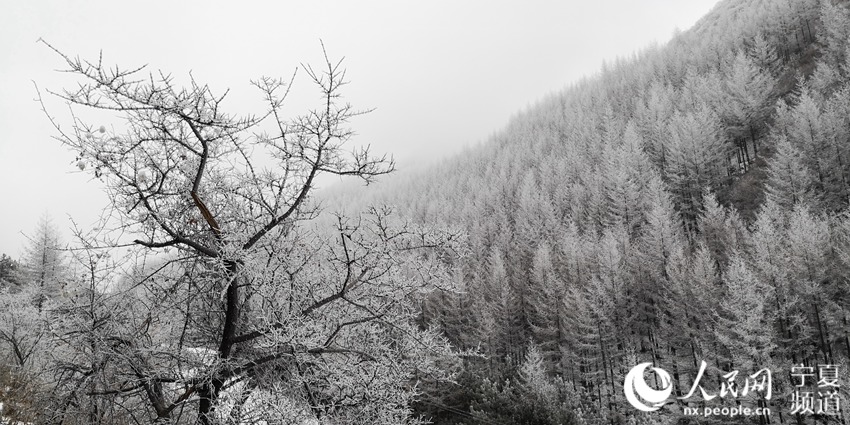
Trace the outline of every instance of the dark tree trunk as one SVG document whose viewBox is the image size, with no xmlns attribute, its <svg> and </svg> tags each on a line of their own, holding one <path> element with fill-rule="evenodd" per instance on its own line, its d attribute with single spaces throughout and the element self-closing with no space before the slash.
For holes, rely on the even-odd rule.
<svg viewBox="0 0 850 425">
<path fill-rule="evenodd" d="M 238 266 L 236 262 L 228 261 L 225 277 L 227 284 L 225 313 L 221 339 L 218 351 L 219 359 L 228 359 L 231 355 L 233 344 L 233 339 L 236 335 L 236 331 L 239 317 L 239 291 L 236 276 Z M 225 381 L 220 370 L 210 382 L 203 385 L 199 391 L 200 401 L 198 411 L 198 417 L 201 425 L 210 425 L 212 419 L 210 415 Z"/>
</svg>

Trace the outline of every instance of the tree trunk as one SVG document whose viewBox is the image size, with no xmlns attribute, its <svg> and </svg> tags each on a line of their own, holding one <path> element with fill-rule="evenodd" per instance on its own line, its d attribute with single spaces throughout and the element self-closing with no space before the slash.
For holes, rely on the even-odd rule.
<svg viewBox="0 0 850 425">
<path fill-rule="evenodd" d="M 239 316 L 239 293 L 237 279 L 235 278 L 237 270 L 237 264 L 232 261 L 227 261 L 227 272 L 225 276 L 227 283 L 225 314 L 221 339 L 218 351 L 219 359 L 224 360 L 230 357 L 233 345 L 232 339 L 236 336 L 236 332 Z M 221 390 L 226 382 L 221 376 L 221 371 L 217 371 L 209 383 L 204 384 L 199 391 L 200 401 L 198 411 L 199 422 L 203 425 L 209 425 L 213 422 L 210 415 Z"/>
</svg>

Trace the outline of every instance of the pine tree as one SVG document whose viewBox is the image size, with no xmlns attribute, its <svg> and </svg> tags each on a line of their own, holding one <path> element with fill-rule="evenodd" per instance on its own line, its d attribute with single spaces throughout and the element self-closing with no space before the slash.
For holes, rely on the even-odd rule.
<svg viewBox="0 0 850 425">
<path fill-rule="evenodd" d="M 810 335 L 809 343 L 813 350 L 819 351 L 818 360 L 827 363 L 833 361 L 832 341 L 835 329 L 829 322 L 829 316 L 837 309 L 833 302 L 832 291 L 835 287 L 829 279 L 828 270 L 832 269 L 832 249 L 830 245 L 831 231 L 826 220 L 812 214 L 807 205 L 797 205 L 789 216 L 787 236 L 788 242 L 787 246 L 788 252 L 785 263 L 798 300 L 798 309 L 804 316 L 807 329 L 805 333 Z"/>
<path fill-rule="evenodd" d="M 723 114 L 727 123 L 727 129 L 730 135 L 736 142 L 739 152 L 740 163 L 745 164 L 745 169 L 752 160 L 748 143 L 753 146 L 753 152 L 757 154 L 757 134 L 768 113 L 767 101 L 776 81 L 769 71 L 762 68 L 743 52 L 738 52 L 730 62 L 724 81 L 725 100 L 723 104 Z"/>
<path fill-rule="evenodd" d="M 850 143 L 847 142 L 850 138 L 850 85 L 846 84 L 840 89 L 833 91 L 830 97 L 826 100 L 821 117 L 822 133 L 825 141 L 824 152 L 824 165 L 829 168 L 828 178 L 824 194 L 827 206 L 833 210 L 843 209 L 847 206 L 850 199 Z"/>
<path fill-rule="evenodd" d="M 668 84 L 660 80 L 656 80 L 651 83 L 643 99 L 638 105 L 635 112 L 637 126 L 640 130 L 643 138 L 647 143 L 646 150 L 650 158 L 662 174 L 666 173 L 669 156 L 669 134 L 667 130 L 667 125 L 675 109 L 673 100 L 675 96 L 674 89 Z"/>
<path fill-rule="evenodd" d="M 727 142 L 720 130 L 720 123 L 717 115 L 705 105 L 692 112 L 674 114 L 669 125 L 670 141 L 670 176 L 671 188 L 684 220 L 690 225 L 694 225 L 701 208 L 701 194 L 705 187 L 715 190 L 719 189 L 725 175 L 724 166 L 729 151 Z"/>
<path fill-rule="evenodd" d="M 826 145 L 824 134 L 824 126 L 821 119 L 821 111 L 813 97 L 809 93 L 809 89 L 803 86 L 798 101 L 788 117 L 787 128 L 788 139 L 794 147 L 800 150 L 804 163 L 813 171 L 815 178 L 814 183 L 816 192 L 820 192 L 824 189 L 825 181 L 828 176 L 828 170 L 824 163 L 823 151 Z"/>
<path fill-rule="evenodd" d="M 700 238 L 711 253 L 715 261 L 716 265 L 721 266 L 726 264 L 729 249 L 727 239 L 729 233 L 726 227 L 726 209 L 718 203 L 715 195 L 712 192 L 705 190 L 702 197 L 703 210 L 699 217 L 698 226 Z"/>
<path fill-rule="evenodd" d="M 634 284 L 629 287 L 626 297 L 631 305 L 629 309 L 632 312 L 630 330 L 639 339 L 634 343 L 643 352 L 649 352 L 653 361 L 657 360 L 661 344 L 658 334 L 661 322 L 667 313 L 662 303 L 670 283 L 667 269 L 673 253 L 684 249 L 684 237 L 678 216 L 669 197 L 660 181 L 654 179 L 649 200 L 653 206 L 647 216 L 647 224 L 641 237 L 637 240 L 635 254 L 629 258 L 631 271 Z"/>
<path fill-rule="evenodd" d="M 816 199 L 813 190 L 815 183 L 815 177 L 803 160 L 801 152 L 784 136 L 780 135 L 775 142 L 776 150 L 775 154 L 768 164 L 768 181 L 766 187 L 766 197 L 772 202 L 783 208 L 789 210 L 799 203 L 806 203 L 811 204 Z"/>
<path fill-rule="evenodd" d="M 609 335 L 602 335 L 603 324 L 607 317 L 598 297 L 594 297 L 591 292 L 591 286 L 599 287 L 598 282 L 589 282 L 583 287 L 571 287 L 567 289 L 564 300 L 565 314 L 564 318 L 567 330 L 564 350 L 568 368 L 564 373 L 573 384 L 587 391 L 590 398 L 595 401 L 597 408 L 603 408 L 603 392 L 607 392 L 608 388 L 607 369 L 607 360 L 603 355 L 603 348 Z"/>
<path fill-rule="evenodd" d="M 850 358 L 850 291 L 846 290 L 848 281 L 847 277 L 850 273 L 850 212 L 846 211 L 836 217 L 834 224 L 835 231 L 832 243 L 836 253 L 836 260 L 831 278 L 837 288 L 846 288 L 843 290 L 834 292 L 834 303 L 840 308 L 835 317 L 838 329 L 842 329 L 835 336 L 838 340 L 837 346 L 842 347 L 845 357 Z"/>
<path fill-rule="evenodd" d="M 626 127 L 622 137 L 622 144 L 616 147 L 607 147 L 600 173 L 603 179 L 602 183 L 605 191 L 607 210 L 607 225 L 624 226 L 628 230 L 630 235 L 635 236 L 645 221 L 645 213 L 648 207 L 645 201 L 650 182 L 657 175 L 643 149 L 643 141 L 634 123 L 630 122 Z"/>
<path fill-rule="evenodd" d="M 762 206 L 754 222 L 749 253 L 752 260 L 752 269 L 769 288 L 765 295 L 767 308 L 773 311 L 775 320 L 771 325 L 777 344 L 777 358 L 784 359 L 796 364 L 801 360 L 799 354 L 803 351 L 800 347 L 801 341 L 799 337 L 802 333 L 799 322 L 796 318 L 795 301 L 795 282 L 790 278 L 786 262 L 787 242 L 786 234 L 787 218 L 790 209 L 780 205 L 770 196 Z"/>
<path fill-rule="evenodd" d="M 850 38 L 850 12 L 846 6 L 827 1 L 821 2 L 820 19 L 823 24 L 823 30 L 818 33 L 818 39 L 824 46 L 824 55 L 826 60 L 831 64 L 839 65 L 843 63 L 847 43 Z"/>
<path fill-rule="evenodd" d="M 21 265 L 13 259 L 5 254 L 1 254 L 0 257 L 0 289 L 12 286 L 18 286 L 22 283 L 19 281 L 20 275 L 20 270 Z"/>
<path fill-rule="evenodd" d="M 523 386 L 527 393 L 534 396 L 546 405 L 553 406 L 557 401 L 557 389 L 552 383 L 548 376 L 545 357 L 541 351 L 534 343 L 528 345 L 526 352 L 525 358 L 518 371 L 518 375 L 519 381 Z"/>
<path fill-rule="evenodd" d="M 817 103 L 822 104 L 824 100 L 829 97 L 836 88 L 843 80 L 838 68 L 833 66 L 826 62 L 817 62 L 817 64 L 814 71 L 807 81 L 807 84 L 810 89 L 809 94 L 814 97 Z"/>
<path fill-rule="evenodd" d="M 709 349 L 715 345 L 712 335 L 714 330 L 713 317 L 714 304 L 706 301 L 718 299 L 717 284 L 719 280 L 715 260 L 706 245 L 699 244 L 692 256 L 680 248 L 672 252 L 667 268 L 667 273 L 670 281 L 669 290 L 664 295 L 663 302 L 666 307 L 666 315 L 662 318 L 660 331 L 667 348 L 663 356 L 663 364 L 672 366 L 677 396 L 683 396 L 695 378 L 701 361 L 710 355 Z"/>
<path fill-rule="evenodd" d="M 556 272 L 552 259 L 552 254 L 547 242 L 543 242 L 535 251 L 530 272 L 529 291 L 530 304 L 532 311 L 530 315 L 530 324 L 535 343 L 544 357 L 546 370 L 552 372 L 557 371 L 561 364 L 561 356 L 560 347 L 564 337 L 562 313 L 564 286 Z"/>
<path fill-rule="evenodd" d="M 490 277 L 490 284 L 495 292 L 495 297 L 491 305 L 493 321 L 493 335 L 490 339 L 495 362 L 493 366 L 505 366 L 501 370 L 508 375 L 519 365 L 522 359 L 523 347 L 528 338 L 526 319 L 522 310 L 520 297 L 509 280 L 504 260 L 499 250 L 494 250 L 490 256 L 489 262 L 491 270 Z"/>
<path fill-rule="evenodd" d="M 734 369 L 755 371 L 767 365 L 774 347 L 773 335 L 769 332 L 772 312 L 767 306 L 764 295 L 767 291 L 766 285 L 753 273 L 740 256 L 734 255 L 731 259 L 723 278 L 725 289 L 716 318 L 717 322 L 715 334 L 726 351 L 725 357 L 729 370 Z"/>
<path fill-rule="evenodd" d="M 720 109 L 724 101 L 723 94 L 723 82 L 722 75 L 716 70 L 712 68 L 701 71 L 692 66 L 688 70 L 678 94 L 678 109 L 679 113 L 694 112 L 707 108 L 715 111 Z"/>
<path fill-rule="evenodd" d="M 758 33 L 753 39 L 748 52 L 749 55 L 758 67 L 766 72 L 771 76 L 775 76 L 780 64 L 778 55 L 775 49 L 768 41 L 764 34 L 765 33 Z"/>
<path fill-rule="evenodd" d="M 24 248 L 23 271 L 22 281 L 39 289 L 39 305 L 46 298 L 57 295 L 62 289 L 66 271 L 62 244 L 59 232 L 48 215 L 44 215 L 40 219 L 35 231 L 29 238 L 29 244 Z"/>
</svg>

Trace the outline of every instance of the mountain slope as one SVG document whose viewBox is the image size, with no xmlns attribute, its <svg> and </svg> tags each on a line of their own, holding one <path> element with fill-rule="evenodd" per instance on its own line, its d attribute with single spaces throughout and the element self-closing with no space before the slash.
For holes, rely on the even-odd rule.
<svg viewBox="0 0 850 425">
<path fill-rule="evenodd" d="M 850 289 L 850 220 L 845 213 L 850 192 L 850 20 L 847 2 L 726 0 L 664 47 L 648 49 L 614 65 L 521 113 L 487 143 L 448 160 L 433 169 L 385 187 L 373 201 L 394 203 L 414 221 L 460 227 L 467 233 L 470 256 L 455 270 L 466 291 L 460 294 L 445 294 L 425 301 L 423 322 L 441 327 L 456 346 L 480 349 L 484 358 L 466 361 L 457 386 L 429 385 L 420 410 L 440 423 L 559 423 L 565 411 L 574 422 L 621 421 L 637 412 L 623 399 L 622 382 L 628 369 L 645 360 L 672 372 L 675 395 L 687 394 L 704 359 L 709 366 L 702 385 L 716 393 L 720 375 L 734 369 L 746 374 L 773 366 L 775 392 L 773 402 L 756 393 L 737 402 L 785 411 L 790 383 L 786 372 L 793 364 L 847 363 L 850 358 Z M 673 418 L 700 400 L 694 397 L 664 408 L 662 418 Z"/>
</svg>

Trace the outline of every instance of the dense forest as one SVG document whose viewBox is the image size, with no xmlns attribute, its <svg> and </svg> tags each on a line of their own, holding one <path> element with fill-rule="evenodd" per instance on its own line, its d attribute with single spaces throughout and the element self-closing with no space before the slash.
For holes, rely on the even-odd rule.
<svg viewBox="0 0 850 425">
<path fill-rule="evenodd" d="M 481 356 L 465 358 L 456 384 L 427 386 L 417 410 L 439 423 L 492 424 L 607 423 L 753 420 L 761 423 L 848 422 L 847 410 L 841 415 L 791 415 L 792 366 L 838 364 L 845 404 L 850 368 L 850 221 L 847 211 L 850 173 L 850 13 L 847 2 L 804 0 L 778 1 L 722 1 L 691 30 L 678 34 L 667 46 L 651 48 L 603 67 L 598 75 L 574 85 L 519 114 L 491 140 L 378 193 L 378 199 L 398 205 L 412 220 L 463 229 L 471 252 L 453 267 L 462 292 L 433 294 L 424 304 L 422 322 L 438 325 L 456 347 L 480 350 Z M 763 368 L 773 369 L 773 397 L 704 401 L 698 396 L 641 416 L 623 398 L 623 381 L 630 367 L 648 361 L 673 373 L 674 395 L 686 395 L 704 359 L 707 364 L 702 386 L 717 393 L 724 373 L 737 369 L 743 377 Z M 687 419 L 681 407 L 724 405 L 772 406 L 771 417 Z"/>
<path fill-rule="evenodd" d="M 521 424 L 850 423 L 850 19 L 850 2 L 844 0 L 724 0 L 690 29 L 670 41 L 604 65 L 600 72 L 522 111 L 487 141 L 428 169 L 380 181 L 395 165 L 357 150 L 348 158 L 340 148 L 350 135 L 344 123 L 356 112 L 335 102 L 339 71 L 330 60 L 326 73 L 310 70 L 328 105 L 287 123 L 270 113 L 280 133 L 256 138 L 283 167 L 278 175 L 255 170 L 236 135 L 260 123 L 218 113 L 219 99 L 204 85 L 173 92 L 169 78 L 136 88 L 126 74 L 64 56 L 70 69 L 94 82 L 61 96 L 72 104 L 125 112 L 135 124 L 125 136 L 85 124 L 58 138 L 78 153 L 77 166 L 106 182 L 114 199 L 112 231 L 132 233 L 136 250 L 103 233 L 78 231 L 75 249 L 63 248 L 55 229 L 46 219 L 33 234 L 23 260 L 1 257 L 0 392 L 3 417 L 36 423 L 350 423 Z M 645 361 L 671 373 L 672 400 L 650 414 L 634 409 L 623 392 L 627 373 Z M 345 186 L 313 195 L 313 177 L 322 172 L 380 182 L 366 189 Z M 770 415 L 701 416 L 685 410 L 712 406 L 770 408 Z M 772 370 L 772 394 L 739 388 L 761 369 Z M 260 80 L 273 114 L 278 110 L 280 81 Z M 839 388 L 815 384 L 824 370 L 836 370 Z M 811 412 L 799 409 L 799 391 L 815 393 Z M 814 379 L 800 385 L 801 370 L 812 371 Z M 829 411 L 825 398 L 840 399 L 840 408 Z"/>
</svg>

